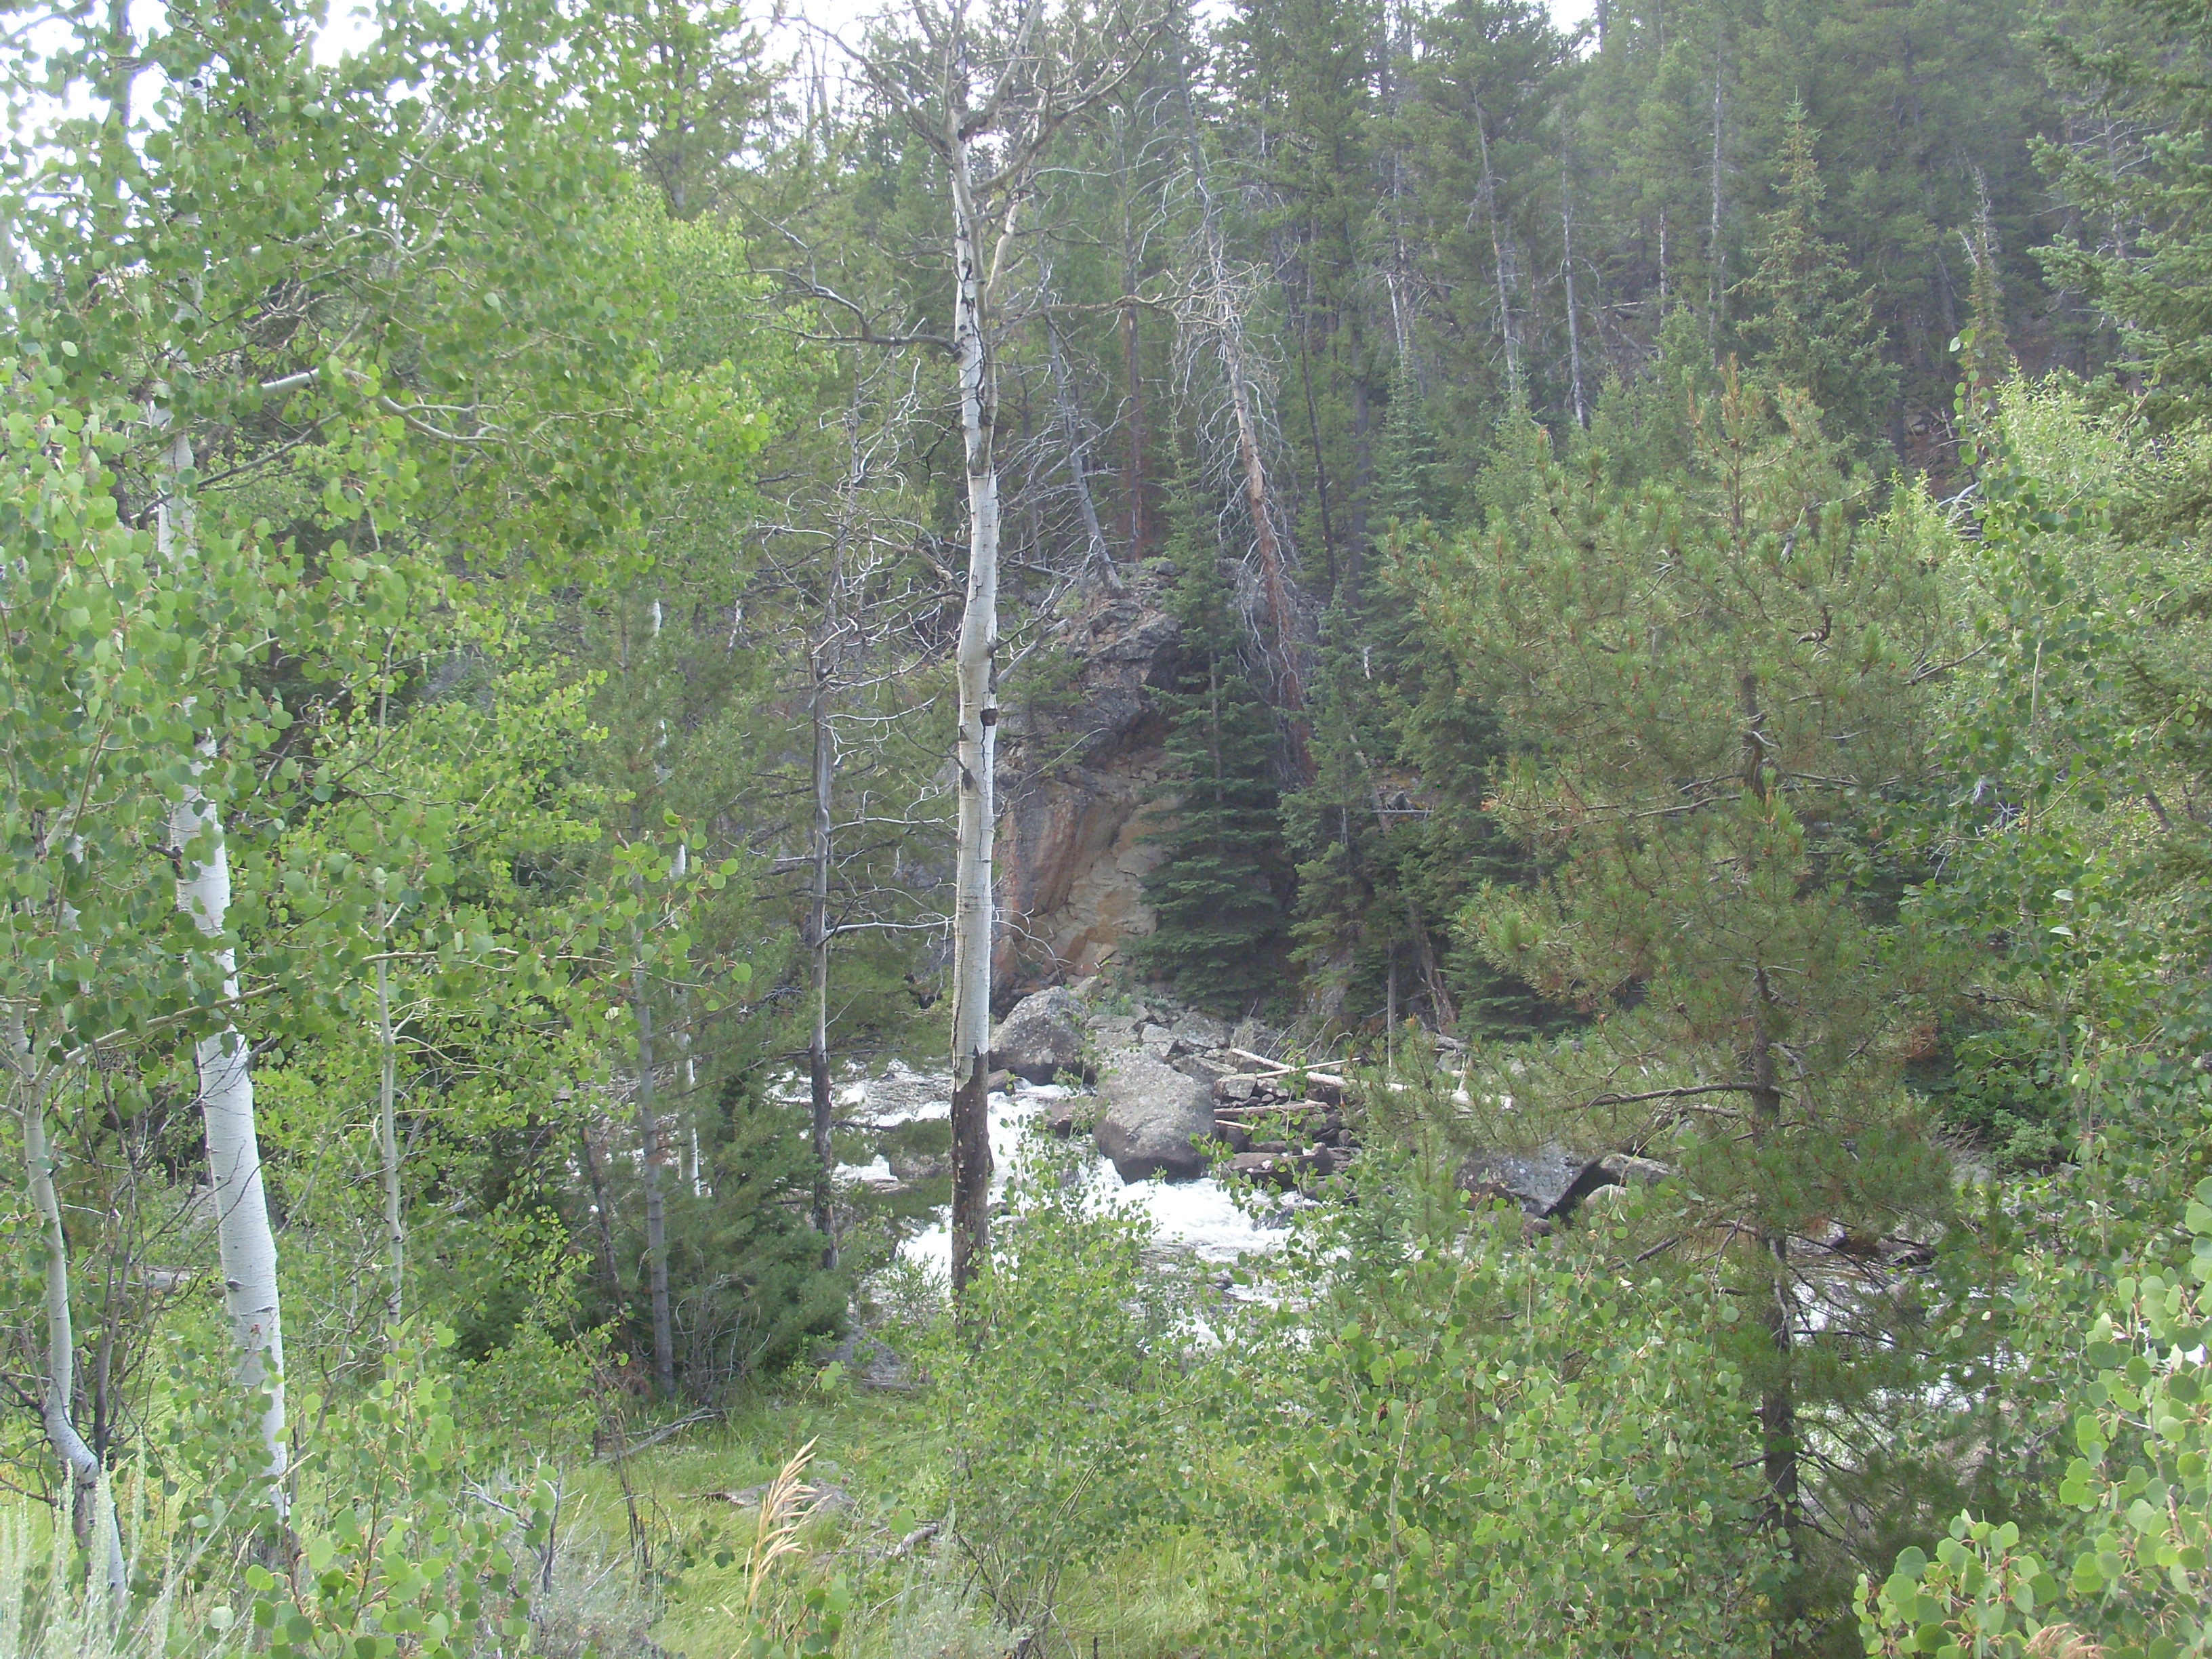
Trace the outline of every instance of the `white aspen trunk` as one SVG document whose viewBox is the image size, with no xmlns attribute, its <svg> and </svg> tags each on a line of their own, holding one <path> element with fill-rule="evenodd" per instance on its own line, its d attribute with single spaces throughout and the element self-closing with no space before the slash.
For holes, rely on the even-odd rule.
<svg viewBox="0 0 2212 1659">
<path fill-rule="evenodd" d="M 380 1053 L 378 1127 L 390 1285 L 387 1298 L 387 1322 L 396 1328 L 404 1312 L 404 1232 L 402 1196 L 400 1152 L 396 1124 L 397 1047 L 392 1013 L 388 956 L 390 920 L 384 896 L 380 890 L 377 915 L 380 954 L 376 967 L 376 994 L 379 1040 Z"/>
<path fill-rule="evenodd" d="M 67 1242 L 56 1187 L 45 1118 L 45 1079 L 31 1049 L 21 1014 L 10 1012 L 7 1036 L 24 1127 L 26 1162 L 30 1196 L 44 1228 L 44 1284 L 47 1345 L 40 1412 L 46 1436 L 79 1500 L 73 1507 L 89 1506 L 91 1569 L 106 1591 L 112 1610 L 119 1614 L 128 1594 L 128 1572 L 104 1463 L 74 1425 L 75 1356 Z"/>
<path fill-rule="evenodd" d="M 971 536 L 966 597 L 956 653 L 958 780 L 952 1005 L 952 1289 L 959 1296 L 988 1264 L 991 1154 L 988 1138 L 988 1084 L 994 919 L 993 853 L 994 819 L 996 601 L 1000 537 L 999 481 L 994 456 L 995 362 L 986 331 L 987 281 L 979 206 L 975 198 L 969 135 L 963 131 L 960 100 L 947 98 L 945 136 L 954 210 L 954 338 Z"/>
<path fill-rule="evenodd" d="M 289 1512 L 283 1359 L 276 1245 L 269 1218 L 257 1132 L 249 1047 L 234 1023 L 227 1021 L 222 1030 L 197 1042 L 195 1053 L 226 1303 L 240 1356 L 239 1379 L 243 1388 L 267 1391 L 261 1421 L 271 1500 L 282 1522 Z M 198 786 L 216 745 L 211 733 L 200 738 L 183 798 L 171 810 L 171 842 L 185 859 L 177 889 L 177 907 L 190 915 L 203 937 L 216 940 L 224 931 L 231 895 L 227 847 L 218 809 Z M 195 524 L 191 507 L 183 495 L 183 479 L 192 465 L 189 439 L 179 433 L 167 453 L 168 495 L 156 514 L 157 550 L 166 564 L 190 556 Z M 226 1003 L 239 994 L 234 950 L 226 945 L 214 951 Z"/>
<path fill-rule="evenodd" d="M 289 1507 L 283 1483 L 287 1463 L 283 1346 L 276 1247 L 267 1209 L 247 1043 L 234 1024 L 228 1022 L 221 1031 L 198 1042 L 195 1050 L 226 1303 L 240 1356 L 239 1380 L 246 1389 L 268 1390 L 260 1423 L 272 1498 L 281 1518 Z M 172 811 L 172 841 L 188 858 L 177 900 L 204 937 L 220 938 L 231 898 L 228 864 L 219 812 L 194 785 Z M 234 949 L 225 945 L 216 951 L 224 1000 L 235 999 L 239 990 Z M 212 738 L 202 738 L 195 776 L 214 752 Z"/>
<path fill-rule="evenodd" d="M 813 816 L 809 923 L 812 980 L 812 1022 L 808 1054 L 814 1166 L 812 1202 L 813 1223 L 823 1240 L 822 1262 L 825 1270 L 834 1270 L 839 1261 L 833 1206 L 834 1153 L 832 1141 L 834 1108 L 827 1038 L 830 942 L 829 901 L 833 844 L 834 772 L 835 748 L 829 703 L 834 672 L 829 642 L 837 629 L 834 611 L 836 576 L 833 570 L 830 584 L 831 615 L 825 618 L 823 641 L 813 653 L 811 696 Z"/>
</svg>

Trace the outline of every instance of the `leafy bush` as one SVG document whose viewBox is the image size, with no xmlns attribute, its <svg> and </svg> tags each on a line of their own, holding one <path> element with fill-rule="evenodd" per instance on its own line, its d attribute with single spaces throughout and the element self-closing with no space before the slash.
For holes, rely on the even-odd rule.
<svg viewBox="0 0 2212 1659">
<path fill-rule="evenodd" d="M 2212 1650 L 2212 1624 L 2205 1617 L 2212 1539 L 2212 1364 L 2207 1364 L 2203 1284 L 2212 1280 L 2212 1178 L 2199 1183 L 2185 1214 L 2192 1249 L 2185 1269 L 2121 1277 L 2106 1307 L 2085 1332 L 2088 1377 L 2080 1382 L 2071 1435 L 2076 1451 L 2057 1490 L 2061 1516 L 2051 1526 L 2025 1536 L 2020 1524 L 1960 1513 L 1930 1558 L 1917 1547 L 1904 1551 L 1884 1583 L 1861 1583 L 1862 1628 L 1869 1656 L 2064 1656 L 2100 1654 L 2109 1659 L 2173 1659 Z"/>
<path fill-rule="evenodd" d="M 1269 1477 L 1249 1516 L 1255 1573 L 1236 1651 L 1257 1655 L 1551 1652 L 1723 1655 L 1767 1651 L 1777 1560 L 1757 1523 L 1757 1478 L 1732 1462 L 1741 1441 L 1742 1382 L 1674 1287 L 1630 1281 L 1566 1238 L 1529 1249 L 1515 1215 L 1468 1213 L 1455 1194 L 1427 1192 L 1412 1160 L 1376 1159 L 1352 1212 L 1322 1218 L 1301 1250 L 1320 1269 L 1318 1300 L 1279 1311 L 1251 1389 L 1257 1441 Z M 1375 1218 L 1394 1209 L 1405 1231 Z"/>
<path fill-rule="evenodd" d="M 1140 1259 L 1150 1237 L 1144 1220 L 1099 1205 L 1080 1182 L 1060 1181 L 1048 1155 L 1044 1176 L 1017 1193 L 1018 1213 L 1003 1227 L 992 1270 L 962 1316 L 940 1322 L 921 1355 L 943 1406 L 947 1469 L 945 1500 L 951 1530 L 1002 1623 L 1020 1638 L 1039 1638 L 1052 1627 L 1063 1584 L 1127 1546 L 1193 1516 L 1197 1471 L 1218 1450 L 1221 1412 L 1209 1393 L 1220 1380 L 1192 1304 L 1173 1277 L 1146 1270 Z"/>
</svg>

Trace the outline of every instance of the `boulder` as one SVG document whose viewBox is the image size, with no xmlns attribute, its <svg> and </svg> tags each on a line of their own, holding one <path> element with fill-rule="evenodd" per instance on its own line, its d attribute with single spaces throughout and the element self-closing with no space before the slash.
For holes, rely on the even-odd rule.
<svg viewBox="0 0 2212 1659">
<path fill-rule="evenodd" d="M 1229 1161 L 1229 1172 L 1233 1177 L 1257 1184 L 1288 1189 L 1296 1186 L 1297 1172 L 1294 1161 L 1286 1156 L 1255 1152 L 1237 1154 Z"/>
<path fill-rule="evenodd" d="M 1615 1152 L 1600 1160 L 1600 1166 L 1613 1182 L 1627 1187 L 1646 1187 L 1670 1177 L 1674 1172 L 1670 1166 L 1657 1161 L 1626 1153 Z"/>
<path fill-rule="evenodd" d="M 1325 1179 L 1348 1166 L 1349 1158 L 1325 1147 L 1300 1152 L 1284 1150 L 1267 1151 L 1255 1146 L 1252 1150 L 1232 1157 L 1228 1162 L 1228 1173 L 1235 1178 L 1287 1191 L 1307 1186 L 1316 1178 Z"/>
<path fill-rule="evenodd" d="M 1015 1006 L 991 1036 L 992 1066 L 1036 1083 L 1051 1083 L 1060 1072 L 1085 1072 L 1084 1045 L 1079 1006 L 1066 988 L 1056 987 L 1034 994 Z"/>
<path fill-rule="evenodd" d="M 908 1121 L 941 1119 L 949 1116 L 952 1079 L 945 1073 L 918 1073 L 893 1060 L 884 1076 L 865 1080 L 860 1100 L 854 1104 L 850 1114 L 855 1121 L 878 1128 Z"/>
<path fill-rule="evenodd" d="M 1177 1071 L 1155 1054 L 1142 1050 L 1115 1056 L 1103 1073 L 1100 1089 L 1107 1104 L 1096 1130 L 1097 1144 L 1127 1182 L 1164 1173 L 1170 1179 L 1192 1179 L 1206 1173 L 1206 1158 L 1198 1144 L 1212 1134 L 1214 1124 L 1211 1087 Z"/>
<path fill-rule="evenodd" d="M 1473 1154 L 1463 1162 L 1455 1177 L 1458 1187 L 1480 1199 L 1504 1198 L 1516 1203 L 1528 1216 L 1547 1218 L 1568 1214 L 1588 1193 L 1617 1179 L 1603 1167 L 1603 1161 L 1553 1142 L 1537 1148 L 1488 1151 Z"/>
<path fill-rule="evenodd" d="M 1224 1103 L 1248 1103 L 1253 1100 L 1255 1090 L 1255 1079 L 1248 1076 L 1231 1075 L 1220 1078 L 1214 1085 L 1214 1092 L 1217 1099 Z"/>
<path fill-rule="evenodd" d="M 1281 1032 L 1257 1019 L 1246 1018 L 1236 1025 L 1228 1041 L 1231 1045 L 1256 1053 L 1272 1054 L 1279 1053 L 1284 1039 Z"/>
<path fill-rule="evenodd" d="M 1209 1016 L 1194 1011 L 1184 1012 L 1172 1022 L 1171 1029 L 1174 1034 L 1198 1049 L 1217 1049 L 1230 1046 L 1231 1030 L 1227 1024 Z"/>
<path fill-rule="evenodd" d="M 1176 1058 L 1172 1062 L 1177 1070 L 1211 1086 L 1232 1069 L 1231 1064 L 1203 1054 L 1192 1054 Z"/>
<path fill-rule="evenodd" d="M 946 1177 L 950 1173 L 949 1155 L 901 1150 L 884 1153 L 887 1166 L 900 1183 L 915 1183 Z"/>
<path fill-rule="evenodd" d="M 1059 1139 L 1070 1139 L 1079 1128 L 1089 1130 L 1097 1103 L 1094 1098 L 1085 1096 L 1072 1096 L 1048 1103 L 1042 1120 L 1048 1133 Z"/>
</svg>

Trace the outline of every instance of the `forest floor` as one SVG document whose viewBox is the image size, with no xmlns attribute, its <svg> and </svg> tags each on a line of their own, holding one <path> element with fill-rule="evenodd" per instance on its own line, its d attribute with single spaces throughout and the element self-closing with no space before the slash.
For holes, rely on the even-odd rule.
<svg viewBox="0 0 2212 1659">
<path fill-rule="evenodd" d="M 780 1589 L 842 1574 L 856 1590 L 848 1650 L 875 1659 L 981 1659 L 1009 1651 L 1004 1629 L 994 1630 L 981 1577 L 945 1527 L 946 1485 L 939 1407 L 926 1395 L 847 1389 L 825 1396 L 757 1395 L 728 1415 L 616 1462 L 600 1460 L 582 1478 L 571 1538 L 584 1558 L 611 1565 L 627 1550 L 634 1513 L 663 1590 L 658 1607 L 647 1611 L 652 1644 L 680 1659 L 729 1659 L 744 1638 L 748 1554 L 758 1525 L 757 1492 L 801 1446 L 814 1444 L 807 1480 L 821 1493 L 799 1565 L 779 1578 Z M 1200 1534 L 1169 1533 L 1061 1584 L 1053 1619 L 1064 1639 L 1051 1648 L 1105 1659 L 1174 1659 L 1210 1628 L 1235 1565 Z M 913 1535 L 934 1523 L 941 1529 L 916 1541 Z"/>
</svg>

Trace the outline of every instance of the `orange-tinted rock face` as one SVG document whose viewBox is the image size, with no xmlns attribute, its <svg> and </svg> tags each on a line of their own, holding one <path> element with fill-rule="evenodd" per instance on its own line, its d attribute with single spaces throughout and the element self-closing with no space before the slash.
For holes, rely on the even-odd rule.
<svg viewBox="0 0 2212 1659">
<path fill-rule="evenodd" d="M 1058 657 L 1012 688 L 1002 724 L 999 781 L 1001 807 L 995 848 L 1000 923 L 995 974 L 997 1000 L 1039 985 L 1092 972 L 1154 925 L 1141 884 L 1158 856 L 1144 839 L 1146 822 L 1160 805 L 1147 799 L 1158 782 L 1167 720 L 1157 694 L 1174 673 L 1180 633 L 1176 623 L 1133 591 L 1120 598 L 1094 597 L 1060 638 L 1042 649 Z"/>
</svg>

